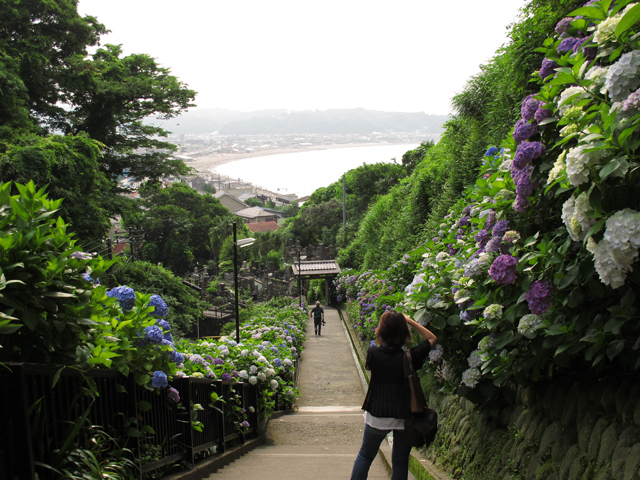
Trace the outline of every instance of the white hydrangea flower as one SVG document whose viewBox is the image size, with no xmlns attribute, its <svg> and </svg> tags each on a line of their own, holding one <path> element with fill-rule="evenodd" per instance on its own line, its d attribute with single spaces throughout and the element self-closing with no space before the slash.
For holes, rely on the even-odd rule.
<svg viewBox="0 0 640 480">
<path fill-rule="evenodd" d="M 480 367 L 483 363 L 483 361 L 479 350 L 476 350 L 472 352 L 468 358 L 468 363 L 471 369 L 472 368 L 476 368 Z"/>
<path fill-rule="evenodd" d="M 249 370 L 249 374 L 253 375 L 258 371 L 258 367 L 255 365 L 251 365 L 250 369 Z"/>
<path fill-rule="evenodd" d="M 287 366 L 292 366 L 293 364 L 293 363 L 290 359 L 286 358 L 283 363 Z"/>
<path fill-rule="evenodd" d="M 559 103 L 558 103 L 560 114 L 562 115 L 576 102 L 584 98 L 589 96 L 584 88 L 575 86 L 576 87 L 568 87 L 561 93 Z"/>
<path fill-rule="evenodd" d="M 436 294 L 429 298 L 429 299 L 426 304 L 427 308 L 446 308 L 446 304 L 443 303 L 442 297 L 440 294 Z"/>
<path fill-rule="evenodd" d="M 275 375 L 275 370 L 270 368 L 269 368 L 265 370 L 265 375 L 266 373 L 267 377 L 271 377 Z"/>
<path fill-rule="evenodd" d="M 631 265 L 638 257 L 638 250 L 640 247 L 640 213 L 631 209 L 626 209 L 617 212 L 606 220 L 606 229 L 604 235 L 604 240 L 606 243 L 606 247 L 616 262 L 624 265 L 628 265 L 631 271 Z"/>
<path fill-rule="evenodd" d="M 447 259 L 450 255 L 446 252 L 439 252 L 436 256 L 436 260 L 437 262 L 441 262 Z"/>
<path fill-rule="evenodd" d="M 267 361 L 267 359 L 263 356 L 259 356 L 261 357 L 258 357 L 256 361 L 259 363 L 266 363 Z"/>
<path fill-rule="evenodd" d="M 238 372 L 240 377 L 241 378 L 245 380 L 249 378 L 249 376 L 246 370 L 240 370 L 242 371 Z"/>
<path fill-rule="evenodd" d="M 598 45 L 602 45 L 606 42 L 615 38 L 615 32 L 616 28 L 620 21 L 622 17 L 621 15 L 615 15 L 600 22 L 600 24 L 598 25 L 594 34 L 594 40 Z"/>
<path fill-rule="evenodd" d="M 542 318 L 537 315 L 533 314 L 528 314 L 523 316 L 520 320 L 518 327 L 518 332 L 523 335 L 529 339 L 533 339 L 536 335 L 534 331 L 542 327 Z"/>
<path fill-rule="evenodd" d="M 566 157 L 566 170 L 569 181 L 572 185 L 576 186 L 586 182 L 589 180 L 589 167 L 594 165 L 609 153 L 605 150 L 599 150 L 588 152 L 584 151 L 590 147 L 589 145 L 580 145 L 569 150 Z"/>
<path fill-rule="evenodd" d="M 568 232 L 574 241 L 578 241 L 583 240 L 588 230 L 596 223 L 593 219 L 588 217 L 586 214 L 592 210 L 589 201 L 587 192 L 583 192 L 577 197 L 572 197 L 567 200 L 563 206 L 562 217 Z"/>
<path fill-rule="evenodd" d="M 462 375 L 462 383 L 471 388 L 475 388 L 475 387 L 479 382 L 481 375 L 479 368 L 468 368 Z"/>
<path fill-rule="evenodd" d="M 498 169 L 502 172 L 510 172 L 513 160 L 507 157 L 500 165 Z"/>
<path fill-rule="evenodd" d="M 250 384 L 254 385 L 257 383 L 257 379 L 256 376 L 250 376 L 248 380 Z"/>
<path fill-rule="evenodd" d="M 262 382 L 266 381 L 266 376 L 263 372 L 259 372 L 257 375 L 258 380 L 260 380 Z"/>
<path fill-rule="evenodd" d="M 274 379 L 270 382 L 271 387 L 274 391 L 277 390 L 278 386 L 278 381 Z"/>
<path fill-rule="evenodd" d="M 420 284 L 424 283 L 425 274 L 423 273 L 422 273 L 415 276 L 411 284 L 407 285 L 407 287 L 405 287 L 405 292 L 410 293 L 411 293 L 417 290 L 417 286 Z"/>
<path fill-rule="evenodd" d="M 620 264 L 616 263 L 606 247 L 606 242 L 604 241 L 597 243 L 590 236 L 586 247 L 589 252 L 593 254 L 594 258 L 594 265 L 599 275 L 601 282 L 607 285 L 611 285 L 615 289 L 625 284 L 626 272 Z"/>
<path fill-rule="evenodd" d="M 472 277 L 480 274 L 485 271 L 489 268 L 492 261 L 491 256 L 486 253 L 482 253 L 476 258 L 471 261 L 466 265 L 464 273 L 466 277 Z"/>
<path fill-rule="evenodd" d="M 240 353 L 240 354 L 242 357 L 246 357 L 248 354 L 249 353 L 247 349 L 243 349 Z"/>
<path fill-rule="evenodd" d="M 548 184 L 553 183 L 565 170 L 566 166 L 565 162 L 566 154 L 566 150 L 563 151 L 559 156 L 554 164 L 553 168 L 550 170 L 548 178 Z"/>
<path fill-rule="evenodd" d="M 483 317 L 488 320 L 497 319 L 501 319 L 503 312 L 503 306 L 498 304 L 491 304 L 484 309 L 483 313 Z"/>
<path fill-rule="evenodd" d="M 590 80 L 593 82 L 587 89 L 592 93 L 599 92 L 606 95 L 607 91 L 605 84 L 607 72 L 609 71 L 609 67 L 601 67 L 597 66 L 590 69 L 585 75 L 585 79 Z"/>
<path fill-rule="evenodd" d="M 613 102 L 621 102 L 628 97 L 631 92 L 636 90 L 640 85 L 640 76 L 637 74 L 640 67 L 640 51 L 635 50 L 621 56 L 619 60 L 614 64 L 610 66 L 606 75 L 605 86 Z"/>
<path fill-rule="evenodd" d="M 443 347 L 439 344 L 437 344 L 436 347 L 429 352 L 429 357 L 430 363 L 435 363 L 441 360 L 443 356 L 443 351 L 444 353 Z"/>
</svg>

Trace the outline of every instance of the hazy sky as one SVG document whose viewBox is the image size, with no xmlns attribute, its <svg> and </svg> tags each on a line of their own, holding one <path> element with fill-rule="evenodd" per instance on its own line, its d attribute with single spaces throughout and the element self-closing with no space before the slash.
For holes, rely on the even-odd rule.
<svg viewBox="0 0 640 480">
<path fill-rule="evenodd" d="M 524 0 L 458 0 L 454 1 L 416 0 L 373 1 L 347 0 L 327 0 L 315 2 L 300 0 L 184 0 L 180 2 L 161 0 L 79 0 L 80 13 L 96 16 L 111 32 L 101 43 L 123 44 L 125 54 L 148 53 L 198 93 L 196 104 L 202 108 L 225 108 L 244 111 L 272 108 L 297 110 L 363 107 L 376 110 L 446 114 L 450 112 L 450 100 L 506 40 L 506 28 L 516 17 Z"/>
</svg>

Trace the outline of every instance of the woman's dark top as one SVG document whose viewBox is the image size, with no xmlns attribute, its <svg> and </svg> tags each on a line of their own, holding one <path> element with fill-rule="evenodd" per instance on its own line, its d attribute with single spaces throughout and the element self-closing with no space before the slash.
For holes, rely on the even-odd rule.
<svg viewBox="0 0 640 480">
<path fill-rule="evenodd" d="M 377 417 L 404 419 L 411 417 L 410 402 L 410 389 L 408 380 L 405 374 L 404 363 L 405 353 L 402 347 L 372 346 L 368 351 L 365 368 L 371 371 L 371 379 L 365 400 L 362 409 Z M 420 344 L 410 349 L 414 371 L 420 369 L 429 354 L 431 347 L 430 342 L 426 340 Z"/>
</svg>

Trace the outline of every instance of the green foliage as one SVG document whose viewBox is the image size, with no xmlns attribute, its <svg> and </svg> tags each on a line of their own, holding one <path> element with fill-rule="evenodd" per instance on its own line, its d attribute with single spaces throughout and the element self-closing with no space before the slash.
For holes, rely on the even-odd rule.
<svg viewBox="0 0 640 480">
<path fill-rule="evenodd" d="M 249 207 L 264 207 L 265 205 L 263 201 L 256 197 L 251 197 L 244 201 L 245 204 Z"/>
<path fill-rule="evenodd" d="M 101 239 L 106 235 L 111 225 L 104 207 L 104 192 L 107 187 L 104 177 L 99 170 L 101 155 L 101 144 L 83 134 L 76 136 L 56 136 L 40 137 L 33 135 L 23 136 L 17 144 L 9 145 L 6 151 L 0 155 L 0 178 L 25 184 L 32 180 L 37 186 L 45 186 L 52 197 L 65 199 L 60 209 L 60 216 L 70 225 L 69 230 L 84 239 Z"/>
<path fill-rule="evenodd" d="M 215 194 L 216 192 L 216 190 L 214 186 L 208 183 L 205 183 L 202 187 L 202 191 L 205 193 L 211 194 Z"/>
<path fill-rule="evenodd" d="M 176 330 L 174 334 L 183 335 L 190 331 L 208 305 L 201 300 L 198 292 L 185 285 L 180 278 L 175 276 L 171 271 L 148 262 L 137 261 L 118 264 L 106 275 L 101 278 L 102 283 L 110 289 L 119 285 L 127 285 L 135 290 L 161 296 L 169 308 L 169 313 L 165 318 Z"/>
<path fill-rule="evenodd" d="M 76 349 L 83 340 L 86 329 L 96 323 L 91 318 L 92 307 L 90 283 L 83 278 L 82 273 L 101 276 L 111 264 L 99 258 L 84 260 L 84 255 L 79 255 L 65 223 L 61 218 L 53 219 L 63 201 L 48 199 L 43 189 L 37 190 L 34 183 L 30 182 L 26 185 L 16 184 L 19 195 L 10 196 L 11 183 L 0 185 L 0 203 L 2 210 L 0 217 L 0 303 L 2 307 L 0 314 L 0 341 L 3 347 L 0 351 L 1 358 L 5 360 L 13 359 L 28 362 L 48 362 L 64 364 L 73 364 L 76 357 Z"/>
<path fill-rule="evenodd" d="M 304 204 L 296 217 L 286 223 L 286 231 L 280 234 L 300 240 L 302 245 L 315 244 L 346 246 L 352 239 L 367 208 L 380 195 L 386 194 L 406 173 L 402 166 L 392 163 L 378 163 L 363 165 L 346 173 L 346 205 L 348 229 L 342 230 L 342 223 L 343 216 L 342 207 L 342 200 L 343 194 L 342 179 L 324 188 L 317 189 Z"/>
<path fill-rule="evenodd" d="M 156 264 L 160 263 L 178 274 L 190 271 L 197 265 L 205 266 L 212 261 L 217 263 L 219 259 L 218 254 L 225 236 L 230 234 L 230 229 L 226 228 L 233 218 L 232 214 L 216 199 L 208 195 L 201 195 L 185 184 L 175 184 L 169 188 L 163 189 L 148 187 L 142 190 L 142 205 L 146 208 L 127 211 L 123 220 L 126 227 L 142 231 L 145 239 L 142 251 L 142 259 Z"/>
</svg>

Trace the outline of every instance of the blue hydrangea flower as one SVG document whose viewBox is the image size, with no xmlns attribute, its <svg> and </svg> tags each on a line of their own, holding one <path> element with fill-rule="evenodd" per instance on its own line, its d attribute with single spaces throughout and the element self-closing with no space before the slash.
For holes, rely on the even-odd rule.
<svg viewBox="0 0 640 480">
<path fill-rule="evenodd" d="M 117 298 L 123 311 L 127 311 L 132 309 L 135 304 L 135 293 L 133 289 L 129 287 L 125 286 L 118 286 L 108 291 L 107 294 L 108 297 L 113 297 Z"/>
<path fill-rule="evenodd" d="M 155 371 L 152 378 L 151 379 L 152 386 L 155 388 L 164 388 L 168 386 L 168 381 L 167 376 L 164 372 L 160 371 Z"/>
<path fill-rule="evenodd" d="M 277 357 L 274 361 L 274 363 L 276 366 L 277 367 L 281 367 L 282 365 L 282 361 L 278 358 Z"/>
<path fill-rule="evenodd" d="M 161 344 L 164 339 L 161 329 L 157 326 L 153 325 L 154 326 L 149 326 L 145 328 L 145 336 L 151 343 L 156 344 Z"/>
<path fill-rule="evenodd" d="M 496 146 L 492 146 L 486 151 L 484 155 L 485 157 L 489 157 L 494 155 L 498 152 L 498 148 Z"/>
<path fill-rule="evenodd" d="M 170 324 L 165 320 L 160 320 L 155 323 L 165 332 L 167 332 L 171 330 L 172 328 Z"/>
<path fill-rule="evenodd" d="M 152 295 L 148 304 L 150 306 L 156 307 L 152 315 L 163 318 L 168 314 L 168 308 L 166 302 L 158 295 Z"/>
<path fill-rule="evenodd" d="M 93 279 L 88 273 L 84 273 L 81 275 L 83 278 L 83 279 L 89 282 L 93 283 L 94 280 Z"/>
<path fill-rule="evenodd" d="M 184 362 L 184 358 L 182 354 L 174 350 L 170 351 L 172 352 L 169 352 L 171 362 L 178 364 L 180 364 Z"/>
</svg>

